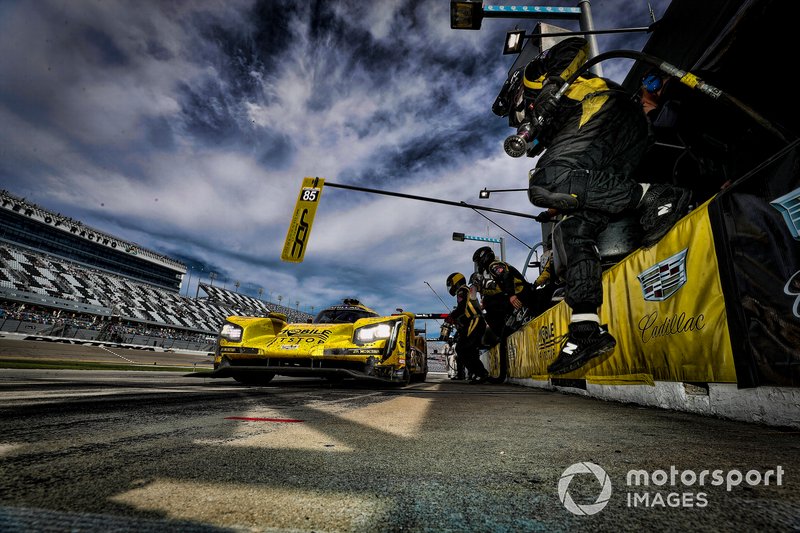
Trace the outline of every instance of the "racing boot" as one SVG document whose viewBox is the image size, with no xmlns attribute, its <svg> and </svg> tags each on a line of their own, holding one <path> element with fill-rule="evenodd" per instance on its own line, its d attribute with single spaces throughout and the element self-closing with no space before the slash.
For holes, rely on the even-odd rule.
<svg viewBox="0 0 800 533">
<path fill-rule="evenodd" d="M 616 341 L 606 328 L 593 321 L 570 322 L 568 335 L 556 360 L 548 366 L 548 374 L 563 374 L 578 369 L 592 359 L 613 352 L 616 345 Z"/>
<path fill-rule="evenodd" d="M 484 369 L 483 373 L 482 373 L 478 376 L 476 376 L 468 382 L 471 384 L 481 384 L 486 383 L 489 379 L 489 372 Z"/>
<path fill-rule="evenodd" d="M 642 242 L 643 247 L 650 247 L 660 240 L 674 225 L 677 221 L 685 215 L 691 199 L 691 191 L 665 184 L 653 184 L 648 189 L 637 207 L 641 215 L 640 222 L 644 231 Z"/>
</svg>

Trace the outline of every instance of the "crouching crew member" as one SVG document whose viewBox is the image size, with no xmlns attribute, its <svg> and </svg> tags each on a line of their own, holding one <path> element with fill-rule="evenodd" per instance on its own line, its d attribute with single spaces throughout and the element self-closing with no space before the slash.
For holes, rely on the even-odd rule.
<svg viewBox="0 0 800 533">
<path fill-rule="evenodd" d="M 493 251 L 489 246 L 479 248 L 472 257 L 477 271 L 483 273 L 485 291 L 492 294 L 489 307 L 484 297 L 484 309 L 493 316 L 490 326 L 498 331 L 501 337 L 505 337 L 526 320 L 514 320 L 519 311 L 523 311 L 526 319 L 530 319 L 540 314 L 549 307 L 553 289 L 552 284 L 546 283 L 544 287 L 537 290 L 536 286 L 527 281 L 518 269 L 508 263 L 497 260 Z"/>
</svg>

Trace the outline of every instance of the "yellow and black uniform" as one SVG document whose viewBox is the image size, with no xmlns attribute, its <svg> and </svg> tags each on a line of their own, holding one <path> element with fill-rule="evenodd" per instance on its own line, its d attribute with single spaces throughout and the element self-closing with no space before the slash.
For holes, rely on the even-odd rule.
<svg viewBox="0 0 800 533">
<path fill-rule="evenodd" d="M 475 251 L 472 258 L 475 266 L 475 271 L 469 282 L 474 285 L 481 294 L 481 305 L 490 333 L 487 337 L 487 344 L 491 344 L 503 336 L 506 317 L 514 310 L 498 284 L 492 280 L 488 270 L 489 265 L 495 260 L 495 254 L 490 246 L 482 246 Z M 493 342 L 488 342 L 488 338 L 492 338 Z"/>
<path fill-rule="evenodd" d="M 584 38 L 574 37 L 563 40 L 508 77 L 492 109 L 495 113 L 509 116 L 509 125 L 518 127 L 518 138 L 522 135 L 544 153 L 539 157 L 536 167 L 529 172 L 528 199 L 536 206 L 558 210 L 567 216 L 553 228 L 553 241 L 561 264 L 565 265 L 565 300 L 572 311 L 569 333 L 556 359 L 547 369 L 554 374 L 568 372 L 583 365 L 590 359 L 612 352 L 617 342 L 608 331 L 600 327 L 598 311 L 603 299 L 601 260 L 596 243 L 611 217 L 629 209 L 637 209 L 641 214 L 640 222 L 644 234 L 642 243 L 647 247 L 658 241 L 683 214 L 691 198 L 689 191 L 662 184 L 637 184 L 632 175 L 643 158 L 651 140 L 645 115 L 633 98 L 612 81 L 589 74 L 579 76 L 565 88 L 564 84 L 580 70 L 588 56 L 588 43 Z M 520 151 L 507 149 L 510 156 Z"/>
<path fill-rule="evenodd" d="M 529 175 L 529 199 L 535 206 L 564 208 L 565 202 L 547 205 L 554 198 L 572 198 L 565 218 L 557 227 L 555 237 L 565 243 L 566 284 L 565 297 L 567 303 L 576 313 L 595 313 L 602 302 L 601 267 L 595 244 L 597 237 L 606 227 L 610 216 L 636 206 L 642 195 L 642 189 L 630 176 L 644 155 L 649 142 L 647 121 L 639 106 L 615 82 L 587 73 L 577 78 L 556 103 L 553 96 L 563 84 L 588 58 L 588 43 L 584 38 L 574 37 L 563 40 L 526 65 L 522 73 L 519 91 L 523 116 L 518 117 L 522 121 L 543 117 L 536 139 L 545 150 Z"/>
<path fill-rule="evenodd" d="M 576 170 L 619 174 L 627 178 L 636 167 L 649 144 L 647 122 L 636 102 L 615 82 L 586 73 L 573 82 L 555 107 L 546 111 L 550 113 L 537 138 L 546 150 L 537 162 L 537 169 L 553 166 Z M 523 91 L 533 99 L 533 113 L 537 113 L 536 106 L 544 104 L 539 98 L 549 96 L 587 60 L 588 44 L 583 38 L 575 37 L 561 41 L 525 67 L 522 81 Z M 590 192 L 599 192 L 590 188 L 586 190 L 576 190 L 580 206 L 584 207 L 588 204 L 598 208 L 610 208 L 606 203 L 596 204 Z M 620 185 L 617 194 L 627 200 L 629 195 L 625 193 L 636 184 L 632 181 L 624 187 Z M 582 186 L 592 185 L 592 181 L 584 178 Z M 623 201 L 622 209 L 631 203 Z"/>
<path fill-rule="evenodd" d="M 497 283 L 488 283 L 491 279 L 488 273 L 484 271 L 482 280 L 479 287 L 479 291 L 481 296 L 481 305 L 487 325 L 496 338 L 500 338 L 503 334 L 504 326 L 507 317 L 509 313 L 513 312 L 510 302 Z"/>
<path fill-rule="evenodd" d="M 455 295 L 457 303 L 455 308 L 451 313 L 450 318 L 457 328 L 456 352 L 458 357 L 462 360 L 469 374 L 473 375 L 481 381 L 486 379 L 488 373 L 480 359 L 479 353 L 481 345 L 481 340 L 485 332 L 486 324 L 481 313 L 477 299 L 473 297 L 469 286 L 463 284 L 456 288 Z"/>
<path fill-rule="evenodd" d="M 515 308 L 511 302 L 511 297 L 516 297 L 529 312 L 530 317 L 536 316 L 548 308 L 552 292 L 549 287 L 537 290 L 534 285 L 527 281 L 521 273 L 514 266 L 502 261 L 493 261 L 488 268 L 488 274 L 495 283 L 507 305 L 506 314 L 514 313 Z"/>
</svg>

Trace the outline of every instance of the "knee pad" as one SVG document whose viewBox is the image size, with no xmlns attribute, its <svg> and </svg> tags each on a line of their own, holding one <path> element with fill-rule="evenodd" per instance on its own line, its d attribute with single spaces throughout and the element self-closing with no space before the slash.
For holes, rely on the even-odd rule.
<svg viewBox="0 0 800 533">
<path fill-rule="evenodd" d="M 597 231 L 595 226 L 582 218 L 573 216 L 568 216 L 555 225 L 552 231 L 552 248 L 555 273 L 559 278 L 564 279 L 568 264 L 587 259 L 599 261 L 600 256 L 595 242 Z"/>
<path fill-rule="evenodd" d="M 559 279 L 563 279 L 567 266 L 567 255 L 564 244 L 562 229 L 562 223 L 567 219 L 564 219 L 555 225 L 551 233 L 551 243 L 554 272 Z"/>
<path fill-rule="evenodd" d="M 593 260 L 589 258 L 583 258 L 572 263 L 566 277 L 566 290 L 565 299 L 568 305 L 572 308 L 589 306 L 588 307 L 594 309 L 600 307 L 603 299 L 601 278 L 602 272 L 599 260 Z"/>
</svg>

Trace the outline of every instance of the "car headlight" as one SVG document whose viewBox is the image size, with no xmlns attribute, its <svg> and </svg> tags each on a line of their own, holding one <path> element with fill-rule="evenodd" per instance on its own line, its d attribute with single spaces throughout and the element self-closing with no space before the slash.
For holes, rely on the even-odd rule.
<svg viewBox="0 0 800 533">
<path fill-rule="evenodd" d="M 380 323 L 359 328 L 354 331 L 354 339 L 356 343 L 369 343 L 384 339 L 390 338 L 395 323 Z"/>
<path fill-rule="evenodd" d="M 220 333 L 220 337 L 230 342 L 237 342 L 241 341 L 243 332 L 243 327 L 230 323 L 225 323 L 222 328 Z"/>
</svg>

